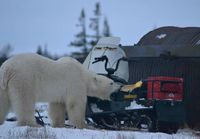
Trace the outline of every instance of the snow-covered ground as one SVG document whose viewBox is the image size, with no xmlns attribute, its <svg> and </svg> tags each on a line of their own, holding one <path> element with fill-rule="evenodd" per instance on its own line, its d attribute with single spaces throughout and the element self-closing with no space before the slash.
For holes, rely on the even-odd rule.
<svg viewBox="0 0 200 139">
<path fill-rule="evenodd" d="M 179 130 L 178 133 L 174 134 L 156 133 L 140 132 L 132 131 L 115 131 L 99 130 L 83 129 L 61 128 L 53 128 L 49 126 L 37 128 L 30 127 L 24 126 L 26 127 L 18 127 L 16 126 L 16 122 L 5 122 L 4 124 L 0 126 L 0 138 L 5 139 L 200 139 L 200 136 L 196 135 L 193 130 Z"/>
<path fill-rule="evenodd" d="M 139 131 L 112 131 L 96 129 L 83 129 L 63 128 L 53 128 L 49 126 L 48 126 L 37 128 L 30 127 L 26 126 L 22 127 L 18 127 L 15 122 L 10 122 L 6 121 L 3 125 L 0 125 L 0 139 L 200 139 L 200 133 L 197 132 L 189 129 L 184 129 L 180 130 L 175 134 L 156 133 L 152 133 Z M 36 108 L 44 118 L 43 119 L 45 123 L 49 123 L 50 121 L 47 116 L 48 116 L 47 109 L 47 105 L 45 104 L 37 104 Z M 11 112 L 8 116 L 9 118 L 15 116 Z"/>
</svg>

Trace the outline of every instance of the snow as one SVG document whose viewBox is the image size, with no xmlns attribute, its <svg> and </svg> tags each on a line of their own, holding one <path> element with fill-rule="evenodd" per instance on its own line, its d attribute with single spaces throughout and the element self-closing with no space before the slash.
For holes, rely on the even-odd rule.
<svg viewBox="0 0 200 139">
<path fill-rule="evenodd" d="M 200 139 L 200 136 L 195 135 L 194 131 L 192 130 L 181 130 L 177 133 L 175 134 L 155 133 L 144 132 L 134 131 L 112 131 L 92 129 L 83 129 L 63 128 L 53 128 L 49 126 L 42 127 L 38 128 L 30 127 L 26 126 L 22 127 L 18 127 L 16 126 L 16 122 L 5 122 L 4 124 L 0 126 L 0 139 L 149 139 L 147 138 L 154 139 Z"/>
<path fill-rule="evenodd" d="M 101 112 L 103 112 L 103 110 L 102 110 L 99 108 L 98 108 L 97 104 L 93 104 L 92 103 L 91 108 L 94 113 Z"/>
<path fill-rule="evenodd" d="M 166 37 L 168 35 L 166 34 L 160 34 L 155 37 L 158 39 L 162 39 Z"/>
<path fill-rule="evenodd" d="M 139 109 L 150 108 L 152 107 L 146 107 L 142 105 L 136 103 L 136 101 L 132 101 L 130 105 L 131 106 L 129 106 L 124 109 L 128 110 L 133 109 Z"/>
<path fill-rule="evenodd" d="M 16 122 L 8 122 L 7 120 L 4 124 L 0 125 L 0 139 L 150 139 L 200 139 L 200 136 L 198 136 L 196 131 L 189 129 L 185 129 L 179 130 L 176 134 L 154 133 L 147 132 L 141 131 L 116 131 L 102 130 L 93 128 L 89 129 L 84 129 L 64 128 L 53 128 L 47 124 L 46 126 L 37 128 L 35 127 L 29 127 L 27 126 L 19 127 Z M 48 105 L 46 104 L 38 104 L 37 103 L 36 108 L 40 113 L 43 117 L 43 119 L 45 123 L 49 123 L 50 121 L 48 117 L 48 114 L 47 109 Z M 15 118 L 15 114 L 10 112 L 7 118 Z M 133 103 L 135 106 L 135 102 L 133 102 Z M 138 106 L 136 107 L 140 107 L 142 106 Z"/>
<path fill-rule="evenodd" d="M 51 123 L 51 121 L 48 117 L 48 103 L 37 103 L 35 109 L 36 107 L 36 109 L 43 118 L 42 118 L 45 124 L 46 123 Z M 36 112 L 35 116 L 39 116 Z"/>
<path fill-rule="evenodd" d="M 9 119 L 15 119 L 16 117 L 15 113 L 11 112 L 7 115 L 8 120 Z"/>
</svg>

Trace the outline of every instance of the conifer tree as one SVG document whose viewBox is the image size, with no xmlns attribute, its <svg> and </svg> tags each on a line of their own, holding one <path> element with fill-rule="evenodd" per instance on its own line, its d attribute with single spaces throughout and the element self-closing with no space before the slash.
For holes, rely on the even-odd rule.
<svg viewBox="0 0 200 139">
<path fill-rule="evenodd" d="M 90 18 L 89 30 L 90 29 L 94 31 L 94 34 L 90 35 L 86 32 L 86 18 L 84 9 L 81 10 L 81 12 L 77 26 L 81 28 L 81 31 L 75 35 L 76 39 L 70 43 L 70 47 L 71 46 L 82 48 L 82 53 L 87 54 L 89 52 L 89 48 L 92 46 L 96 45 L 96 44 L 100 38 L 100 37 L 104 36 L 106 37 L 111 36 L 110 29 L 107 18 L 105 17 L 103 24 L 103 30 L 101 34 L 100 31 L 100 23 L 102 14 L 101 13 L 101 7 L 99 2 L 98 1 L 95 5 L 94 13 L 94 17 Z"/>
<path fill-rule="evenodd" d="M 87 53 L 88 52 L 87 43 L 86 28 L 86 21 L 85 12 L 83 8 L 81 11 L 81 13 L 79 19 L 79 23 L 76 25 L 79 27 L 81 27 L 81 31 L 76 35 L 74 36 L 76 36 L 76 40 L 70 43 L 71 46 L 79 47 L 83 47 L 82 49 L 83 53 Z"/>
<path fill-rule="evenodd" d="M 39 45 L 36 52 L 37 54 L 42 55 L 43 54 L 41 45 Z"/>
<path fill-rule="evenodd" d="M 107 18 L 105 16 L 104 21 L 104 22 L 103 26 L 104 24 L 103 29 L 103 35 L 104 37 L 108 37 L 111 36 L 110 29 Z"/>
<path fill-rule="evenodd" d="M 12 50 L 12 46 L 9 44 L 6 45 L 1 48 L 0 49 L 0 67 L 2 63 L 10 57 L 10 53 Z"/>
<path fill-rule="evenodd" d="M 90 41 L 91 45 L 95 45 L 101 36 L 100 33 L 99 29 L 100 31 L 100 25 L 101 11 L 100 3 L 98 1 L 95 6 L 94 15 L 94 16 L 95 17 L 91 18 L 90 19 L 91 22 L 89 26 L 95 33 L 94 35 L 90 35 L 91 38 L 93 38 L 91 42 Z"/>
</svg>

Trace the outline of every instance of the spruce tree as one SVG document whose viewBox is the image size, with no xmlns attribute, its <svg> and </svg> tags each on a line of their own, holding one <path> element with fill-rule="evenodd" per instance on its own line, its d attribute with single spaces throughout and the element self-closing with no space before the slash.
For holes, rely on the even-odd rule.
<svg viewBox="0 0 200 139">
<path fill-rule="evenodd" d="M 89 52 L 89 48 L 92 46 L 96 45 L 96 44 L 100 38 L 100 37 L 104 36 L 107 37 L 111 36 L 110 29 L 107 18 L 105 17 L 103 24 L 103 30 L 101 34 L 100 31 L 100 23 L 102 14 L 101 13 L 101 7 L 99 2 L 98 1 L 95 5 L 94 13 L 94 17 L 90 18 L 89 30 L 90 29 L 94 31 L 94 34 L 91 35 L 87 34 L 86 29 L 86 18 L 84 9 L 81 10 L 81 13 L 78 21 L 77 27 L 79 27 L 81 28 L 80 32 L 75 35 L 75 40 L 70 43 L 70 47 L 71 46 L 82 48 L 82 52 L 83 54 L 87 54 Z"/>
<path fill-rule="evenodd" d="M 36 52 L 37 54 L 42 55 L 43 54 L 41 45 L 39 45 Z"/>
<path fill-rule="evenodd" d="M 101 37 L 100 33 L 99 29 L 100 31 L 100 25 L 101 13 L 101 9 L 100 4 L 98 1 L 95 6 L 94 15 L 94 16 L 95 17 L 91 18 L 90 19 L 91 22 L 89 26 L 95 33 L 94 35 L 90 35 L 91 38 L 93 38 L 91 42 L 90 43 L 91 45 L 95 45 L 100 38 Z"/>
<path fill-rule="evenodd" d="M 79 23 L 76 25 L 79 27 L 81 27 L 81 31 L 77 34 L 74 36 L 76 36 L 76 40 L 70 43 L 70 45 L 76 47 L 80 47 L 82 48 L 82 52 L 85 53 L 89 52 L 88 51 L 87 44 L 86 27 L 86 21 L 85 17 L 86 18 L 84 9 L 82 9 L 81 12 L 79 19 Z"/>
<path fill-rule="evenodd" d="M 110 29 L 107 18 L 105 16 L 104 21 L 104 22 L 103 26 L 104 24 L 103 29 L 103 33 L 102 33 L 104 37 L 108 37 L 111 36 Z"/>
</svg>

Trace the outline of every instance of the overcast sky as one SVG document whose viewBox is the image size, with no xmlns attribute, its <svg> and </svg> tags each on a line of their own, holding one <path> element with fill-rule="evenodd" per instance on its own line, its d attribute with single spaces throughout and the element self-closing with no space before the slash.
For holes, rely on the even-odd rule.
<svg viewBox="0 0 200 139">
<path fill-rule="evenodd" d="M 89 18 L 93 15 L 94 6 L 97 1 L 95 0 L 0 0 L 0 48 L 9 43 L 13 46 L 14 50 L 13 51 L 14 54 L 24 52 L 35 52 L 38 45 L 48 45 L 48 50 L 53 54 L 60 54 L 69 53 L 73 50 L 67 45 L 74 39 L 74 35 L 80 30 L 75 25 L 77 24 L 81 9 L 84 8 L 86 13 L 87 22 L 89 22 Z M 168 26 L 181 26 L 179 27 L 195 26 L 200 27 L 200 0 L 99 0 L 101 4 L 102 16 L 102 20 L 105 15 L 108 19 L 112 34 L 115 36 L 121 37 L 121 43 L 125 45 L 130 45 L 138 42 L 141 37 L 150 31 L 155 27 Z"/>
</svg>

